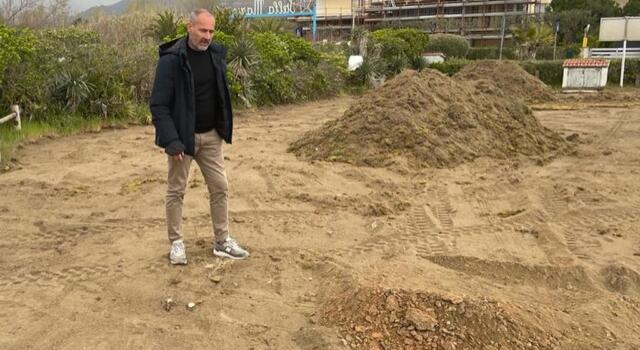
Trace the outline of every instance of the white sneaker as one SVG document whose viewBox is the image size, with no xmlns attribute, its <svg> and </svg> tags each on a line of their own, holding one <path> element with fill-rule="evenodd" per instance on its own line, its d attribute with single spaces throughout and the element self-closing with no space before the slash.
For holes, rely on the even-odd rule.
<svg viewBox="0 0 640 350">
<path fill-rule="evenodd" d="M 249 253 L 244 249 L 232 238 L 228 237 L 224 242 L 215 242 L 213 250 L 213 254 L 217 256 L 222 257 L 238 260 L 244 259 L 248 257 Z"/>
<path fill-rule="evenodd" d="M 170 256 L 170 260 L 171 264 L 176 265 L 187 265 L 187 260 L 185 248 L 183 241 L 181 239 L 173 242 L 171 248 Z"/>
</svg>

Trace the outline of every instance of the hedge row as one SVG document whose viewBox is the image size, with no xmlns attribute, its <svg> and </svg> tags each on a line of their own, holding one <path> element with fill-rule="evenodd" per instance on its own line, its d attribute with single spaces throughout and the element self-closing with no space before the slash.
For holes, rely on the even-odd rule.
<svg viewBox="0 0 640 350">
<path fill-rule="evenodd" d="M 523 61 L 519 64 L 529 73 L 536 76 L 546 84 L 552 86 L 561 86 L 563 78 L 563 60 L 557 60 L 553 61 Z M 625 85 L 640 85 L 640 59 L 628 59 L 626 62 L 625 74 L 624 79 Z M 430 67 L 449 75 L 455 74 L 466 65 L 473 62 L 469 60 L 452 59 L 441 63 L 429 65 Z M 608 84 L 619 84 L 620 80 L 621 60 L 612 60 L 609 68 L 608 79 Z"/>
</svg>

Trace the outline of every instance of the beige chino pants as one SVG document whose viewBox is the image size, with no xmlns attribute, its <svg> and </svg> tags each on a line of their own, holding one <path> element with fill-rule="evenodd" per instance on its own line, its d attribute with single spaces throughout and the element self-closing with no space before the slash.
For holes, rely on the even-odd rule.
<svg viewBox="0 0 640 350">
<path fill-rule="evenodd" d="M 168 231 L 168 237 L 171 242 L 183 238 L 182 225 L 182 215 L 183 201 L 188 180 L 192 158 L 196 161 L 203 175 L 209 191 L 210 213 L 216 242 L 222 242 L 228 238 L 228 183 L 224 167 L 223 140 L 214 129 L 208 132 L 195 135 L 195 157 L 186 155 L 182 161 L 175 160 L 172 156 L 168 156 L 168 188 L 166 198 L 166 215 Z"/>
</svg>

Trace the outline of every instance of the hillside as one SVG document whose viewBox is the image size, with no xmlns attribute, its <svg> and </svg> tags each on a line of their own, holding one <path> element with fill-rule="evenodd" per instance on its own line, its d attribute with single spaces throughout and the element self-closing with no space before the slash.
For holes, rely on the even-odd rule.
<svg viewBox="0 0 640 350">
<path fill-rule="evenodd" d="M 180 0 L 122 0 L 111 5 L 94 6 L 82 12 L 77 16 L 82 17 L 88 17 L 99 14 L 109 16 L 120 15 L 133 7 L 140 10 L 146 9 L 155 10 L 161 8 L 178 8 L 180 9 L 189 7 L 190 9 L 192 1 Z"/>
</svg>

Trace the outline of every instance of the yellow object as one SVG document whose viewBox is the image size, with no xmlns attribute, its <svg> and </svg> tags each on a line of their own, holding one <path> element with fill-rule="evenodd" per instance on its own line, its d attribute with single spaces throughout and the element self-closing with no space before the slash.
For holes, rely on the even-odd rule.
<svg viewBox="0 0 640 350">
<path fill-rule="evenodd" d="M 582 44 L 582 48 L 587 48 L 588 46 L 588 37 L 585 35 L 584 35 Z"/>
</svg>

